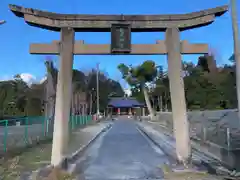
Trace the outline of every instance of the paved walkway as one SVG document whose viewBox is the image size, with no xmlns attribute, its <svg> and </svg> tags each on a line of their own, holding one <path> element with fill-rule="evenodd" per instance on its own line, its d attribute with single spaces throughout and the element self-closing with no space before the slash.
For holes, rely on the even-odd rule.
<svg viewBox="0 0 240 180">
<path fill-rule="evenodd" d="M 39 171 L 34 173 L 36 176 L 37 174 L 40 176 L 39 179 L 50 179 L 46 177 L 49 173 L 49 168 L 42 168 L 45 166 L 49 165 L 51 157 L 52 143 L 50 142 L 48 143 L 42 144 L 34 147 L 14 157 L 5 159 L 5 161 L 0 161 L 0 179 L 5 179 L 4 176 L 9 177 L 6 179 L 14 179 L 25 180 L 29 179 L 30 175 L 31 175 L 32 171 L 36 171 L 38 169 Z M 68 145 L 67 151 L 64 156 L 70 156 L 74 153 L 81 148 L 85 147 L 93 138 L 109 125 L 109 122 L 103 122 L 94 124 L 93 123 L 75 130 L 71 133 L 70 138 Z M 70 163 L 74 158 L 69 158 Z M 15 164 L 16 162 L 16 166 L 14 166 Z M 16 177 L 21 176 L 18 178 Z"/>
<path fill-rule="evenodd" d="M 155 123 L 143 122 L 138 122 L 139 126 L 156 142 L 164 151 L 165 152 L 171 156 L 177 158 L 176 155 L 175 139 L 171 133 L 161 126 L 160 126 Z M 207 170 L 207 169 L 213 173 L 215 173 L 215 171 L 220 174 L 226 175 L 228 171 L 228 170 L 224 168 L 217 158 L 213 158 L 216 156 L 211 153 L 209 149 L 193 141 L 191 141 L 192 149 L 192 159 L 200 164 L 201 161 L 210 165 L 205 166 L 201 165 L 194 168 L 196 168 L 200 170 Z M 219 153 L 216 149 L 215 151 L 215 155 Z"/>
<path fill-rule="evenodd" d="M 89 152 L 85 155 L 85 159 L 79 162 L 77 166 L 81 169 L 81 174 L 78 179 L 95 180 L 130 180 L 137 179 L 141 180 L 148 179 L 162 179 L 163 175 L 161 169 L 159 168 L 163 163 L 167 163 L 168 159 L 163 152 L 155 147 L 140 133 L 136 127 L 135 122 L 130 120 L 117 120 L 113 125 L 111 129 L 102 137 L 96 143 Z"/>
</svg>

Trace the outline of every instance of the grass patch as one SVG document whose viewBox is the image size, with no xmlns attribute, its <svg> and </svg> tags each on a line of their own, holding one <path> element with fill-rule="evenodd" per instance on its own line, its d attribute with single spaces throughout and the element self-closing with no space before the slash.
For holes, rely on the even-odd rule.
<svg viewBox="0 0 240 180">
<path fill-rule="evenodd" d="M 27 147 L 23 148 L 18 148 L 14 150 L 10 151 L 9 151 L 1 156 L 4 158 L 0 158 L 0 176 L 1 180 L 15 180 L 19 177 L 24 173 L 29 172 L 29 173 L 40 168 L 50 164 L 51 155 L 52 147 L 52 139 L 51 137 L 47 139 L 46 139 L 30 145 L 30 143 Z M 72 132 L 69 137 L 69 151 L 67 152 L 73 152 L 77 150 L 79 148 L 80 144 L 75 142 L 81 142 L 82 137 L 80 133 L 80 138 L 76 133 L 76 136 L 74 132 L 79 131 L 79 130 L 89 126 L 93 126 L 97 124 L 96 122 L 92 122 L 87 125 L 79 128 Z M 52 174 L 53 179 L 45 179 L 48 180 L 54 180 L 55 176 L 58 177 L 58 174 L 61 174 L 61 178 L 55 180 L 71 180 L 72 176 L 61 170 L 55 168 L 51 174 Z M 38 179 L 41 180 L 43 179 Z"/>
<path fill-rule="evenodd" d="M 32 176 L 32 180 L 74 180 L 76 179 L 76 175 L 68 173 L 68 172 L 63 170 L 59 168 L 52 168 L 48 176 L 46 177 L 40 177 L 36 174 L 33 174 Z"/>
<path fill-rule="evenodd" d="M 52 144 L 50 143 L 46 143 L 48 144 L 42 144 L 37 146 L 30 149 L 26 149 L 26 151 L 25 152 L 15 156 L 14 157 L 2 158 L 0 162 L 1 165 L 0 170 L 0 175 L 3 180 L 16 180 L 22 173 L 26 172 L 30 172 L 49 164 L 50 163 Z"/>
<path fill-rule="evenodd" d="M 39 147 L 41 145 L 48 144 L 52 142 L 52 137 L 45 137 L 45 138 L 41 140 L 40 139 L 38 140 L 34 140 L 36 141 L 29 142 L 25 145 L 21 147 L 16 147 L 11 149 L 11 148 L 5 152 L 1 151 L 0 156 L 1 157 L 0 160 L 3 158 L 3 159 L 7 159 L 17 156 L 21 155 L 21 154 L 31 150 L 32 149 L 36 147 Z"/>
</svg>

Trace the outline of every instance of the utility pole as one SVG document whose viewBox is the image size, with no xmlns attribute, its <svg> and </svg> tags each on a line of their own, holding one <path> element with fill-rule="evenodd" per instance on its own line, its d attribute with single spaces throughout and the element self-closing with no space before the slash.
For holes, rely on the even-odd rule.
<svg viewBox="0 0 240 180">
<path fill-rule="evenodd" d="M 162 101 L 162 95 L 161 95 L 159 96 L 158 96 L 160 103 L 159 101 L 160 105 L 159 103 L 160 107 L 160 112 L 164 111 L 163 110 L 163 101 L 162 103 L 163 99 Z"/>
<path fill-rule="evenodd" d="M 90 92 L 90 115 L 92 115 L 92 92 Z"/>
<path fill-rule="evenodd" d="M 240 50 L 238 29 L 237 12 L 237 4 L 236 0 L 231 0 L 231 10 L 232 26 L 233 32 L 234 50 L 234 57 L 236 65 L 236 80 L 237 90 L 238 108 L 238 116 L 240 120 Z"/>
<path fill-rule="evenodd" d="M 90 115 L 92 115 L 92 107 L 93 101 L 92 103 L 93 99 L 93 95 L 94 89 L 93 87 L 90 92 Z"/>
<path fill-rule="evenodd" d="M 100 113 L 99 112 L 99 63 L 97 63 L 97 67 L 96 78 L 96 84 L 97 98 L 97 119 Z"/>
</svg>

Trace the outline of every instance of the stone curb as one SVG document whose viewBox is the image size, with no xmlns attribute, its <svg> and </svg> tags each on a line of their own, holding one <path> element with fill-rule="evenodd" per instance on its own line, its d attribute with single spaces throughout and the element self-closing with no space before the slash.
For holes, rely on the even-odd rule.
<svg viewBox="0 0 240 180">
<path fill-rule="evenodd" d="M 107 127 L 103 128 L 97 135 L 90 140 L 88 144 L 84 146 L 74 153 L 74 155 L 69 158 L 68 157 L 67 169 L 69 173 L 73 173 L 74 172 L 76 168 L 76 164 L 74 163 L 70 163 L 68 162 L 77 158 L 75 157 L 77 157 L 83 152 L 93 143 L 94 143 L 97 138 L 103 133 L 109 130 L 112 126 L 112 124 L 108 124 Z"/>
<path fill-rule="evenodd" d="M 201 164 L 208 167 L 209 169 L 210 167 L 213 172 L 214 170 L 214 173 L 222 175 L 222 174 L 225 175 L 232 173 L 231 172 L 230 168 L 228 168 L 229 166 L 227 165 L 218 158 L 215 155 L 205 151 L 204 152 L 200 150 L 196 146 L 199 142 L 199 141 L 192 137 L 191 138 L 192 149 L 193 149 L 196 155 L 196 153 L 199 154 L 195 156 L 199 156 L 197 157 L 201 159 Z M 174 136 L 170 133 L 166 132 L 164 134 L 168 136 Z M 161 127 L 161 128 L 165 129 L 165 127 L 160 125 Z M 209 145 L 212 145 L 214 143 L 209 143 Z M 204 154 L 202 157 L 201 154 Z M 216 144 L 215 146 L 217 146 Z"/>
<path fill-rule="evenodd" d="M 152 143 L 153 143 L 163 151 L 164 153 L 165 154 L 169 156 L 175 160 L 176 160 L 177 157 L 175 153 L 170 153 L 172 152 L 165 150 L 167 149 L 163 147 L 156 142 L 152 136 L 148 133 L 146 131 L 141 125 L 137 124 L 139 130 L 148 138 L 150 138 L 148 139 L 152 141 Z M 163 143 L 163 144 L 169 146 L 171 146 L 171 148 L 175 148 L 173 147 L 168 143 L 167 144 L 164 140 Z"/>
<path fill-rule="evenodd" d="M 210 154 L 200 151 L 198 148 L 194 147 L 194 144 L 196 144 L 199 142 L 195 140 L 196 139 L 191 137 L 191 141 L 192 147 L 193 150 L 199 153 L 203 153 L 206 158 L 207 156 L 207 158 L 215 161 L 216 162 L 222 162 L 217 158 L 215 157 L 210 155 Z M 162 133 L 168 136 L 173 137 L 173 136 L 172 134 L 168 132 L 166 132 Z M 159 125 L 161 128 L 166 129 L 164 126 L 160 125 Z M 168 145 L 172 146 L 175 150 L 175 146 L 174 148 L 171 144 Z M 149 123 L 151 123 L 150 121 Z"/>
<path fill-rule="evenodd" d="M 64 169 L 68 169 L 69 163 L 69 161 L 73 161 L 79 154 L 87 149 L 103 132 L 105 132 L 112 127 L 112 123 L 109 123 L 99 132 L 85 145 L 80 148 L 76 151 L 70 155 L 65 157 L 62 161 L 63 162 L 59 163 L 58 167 L 60 167 Z M 36 180 L 32 178 L 34 173 L 34 177 L 35 177 L 45 172 L 50 172 L 50 171 L 53 167 L 52 165 L 48 165 L 42 168 L 38 168 L 40 169 L 33 171 L 28 179 L 29 180 Z M 27 178 L 23 179 L 26 180 L 26 179 Z M 21 180 L 21 178 L 19 179 Z"/>
<path fill-rule="evenodd" d="M 87 144 L 83 146 L 73 153 L 72 154 L 72 155 L 65 157 L 65 158 L 61 164 L 60 167 L 65 168 L 69 168 L 64 165 L 69 164 L 69 161 L 74 161 L 74 159 L 76 159 L 80 153 L 84 151 L 99 137 L 102 133 L 107 131 L 107 130 L 111 128 L 112 124 L 109 124 L 105 127 L 92 138 Z M 65 162 L 66 161 L 68 162 Z"/>
<path fill-rule="evenodd" d="M 157 146 L 166 154 L 175 160 L 177 159 L 177 157 L 174 151 L 170 152 L 168 151 L 170 150 L 166 150 L 166 148 L 159 144 L 145 129 L 143 126 L 143 125 L 138 124 L 138 128 L 155 144 Z M 202 160 L 205 158 L 203 158 L 198 155 L 195 156 L 198 156 L 198 160 L 193 160 L 193 164 L 197 166 L 204 166 L 208 168 L 210 168 L 211 172 L 213 173 L 217 173 L 219 169 L 219 166 L 214 166 L 208 161 L 206 160 Z M 175 151 L 175 147 L 174 147 L 165 141 L 163 139 L 163 142 L 164 146 L 171 146 Z M 212 172 L 213 171 L 215 172 Z"/>
</svg>

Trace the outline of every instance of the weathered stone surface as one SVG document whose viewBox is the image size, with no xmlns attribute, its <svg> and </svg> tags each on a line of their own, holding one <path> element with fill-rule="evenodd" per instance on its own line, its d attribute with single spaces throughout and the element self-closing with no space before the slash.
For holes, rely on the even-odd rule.
<svg viewBox="0 0 240 180">
<path fill-rule="evenodd" d="M 180 34 L 178 28 L 168 28 L 166 32 L 166 43 L 168 54 L 167 60 L 168 62 L 168 73 L 171 98 L 171 102 L 173 114 L 174 133 L 176 138 L 176 146 L 178 159 L 183 162 L 187 162 L 191 154 L 190 142 L 189 133 L 188 128 L 189 130 L 189 124 L 187 118 L 185 94 L 184 88 L 184 84 L 182 74 L 182 64 L 181 51 Z"/>
<path fill-rule="evenodd" d="M 74 54 L 77 55 L 90 55 L 94 54 L 109 55 L 111 54 L 111 45 L 109 44 L 86 44 L 85 45 L 83 41 L 75 41 L 74 48 Z M 131 50 L 130 54 L 133 55 L 150 55 L 157 54 L 155 55 L 167 54 L 165 43 L 165 41 L 161 41 L 159 40 L 154 44 L 132 44 L 131 46 Z M 59 54 L 59 41 L 54 41 L 54 42 L 47 44 L 38 43 L 34 43 L 30 45 L 30 53 L 33 54 Z M 204 54 L 209 52 L 209 48 L 208 44 L 204 44 L 198 43 L 192 44 L 185 40 L 181 42 L 181 53 L 184 54 Z"/>
<path fill-rule="evenodd" d="M 54 119 L 56 120 L 54 124 L 53 143 L 51 165 L 58 165 L 61 161 L 63 157 L 65 150 L 67 147 L 67 143 L 69 139 L 68 134 L 69 118 L 71 101 L 72 87 L 72 73 L 73 59 L 74 37 L 74 33 L 73 29 L 67 28 L 63 28 L 61 32 L 61 44 L 59 49 L 60 53 L 60 66 L 58 74 L 57 89 L 56 96 L 55 115 Z"/>
<path fill-rule="evenodd" d="M 209 15 L 213 15 L 220 16 L 225 13 L 228 9 L 227 5 L 195 12 L 183 14 L 176 14 L 154 15 L 105 15 L 83 14 L 63 14 L 48 12 L 30 8 L 26 8 L 19 6 L 10 4 L 9 7 L 12 12 L 16 13 L 19 17 L 23 17 L 24 14 L 28 14 L 32 15 L 54 19 L 65 20 L 95 20 L 97 19 L 101 21 L 124 21 L 122 20 L 129 21 L 155 21 L 160 20 L 164 21 L 183 20 L 196 18 Z"/>
<path fill-rule="evenodd" d="M 105 31 L 109 32 L 112 24 L 125 23 L 130 24 L 133 32 L 143 31 L 164 31 L 170 27 L 177 27 L 181 30 L 185 30 L 191 28 L 208 25 L 209 23 L 213 22 L 216 16 L 220 16 L 228 10 L 228 6 L 224 6 L 186 14 L 180 14 L 158 15 L 92 15 L 70 14 L 60 14 L 43 11 L 38 10 L 14 5 L 9 5 L 10 10 L 14 13 L 19 17 L 24 17 L 25 21 L 31 25 L 39 27 L 56 31 L 60 31 L 61 27 L 71 27 L 75 29 L 75 31 Z"/>
</svg>

